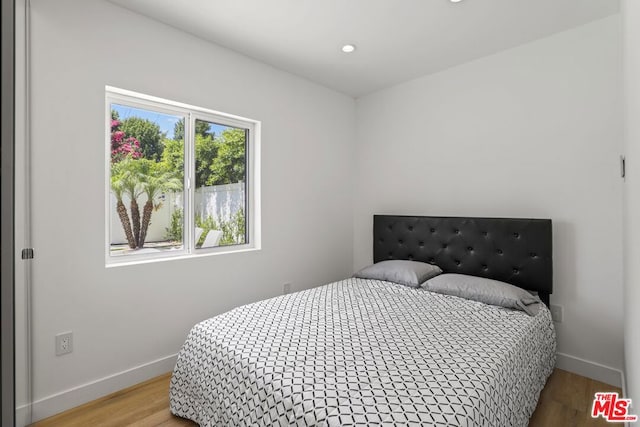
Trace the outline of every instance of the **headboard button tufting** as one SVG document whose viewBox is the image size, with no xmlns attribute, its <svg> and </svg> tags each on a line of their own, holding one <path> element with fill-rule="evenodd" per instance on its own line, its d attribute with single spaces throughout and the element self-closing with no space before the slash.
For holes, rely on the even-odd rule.
<svg viewBox="0 0 640 427">
<path fill-rule="evenodd" d="M 544 301 L 548 304 L 548 296 L 552 291 L 552 222 L 547 219 L 449 217 L 434 217 L 383 215 L 374 215 L 374 237 L 373 242 L 374 262 L 395 259 L 401 259 L 426 262 L 440 266 L 445 273 L 455 273 L 477 275 L 514 284 L 516 286 L 538 291 Z"/>
</svg>

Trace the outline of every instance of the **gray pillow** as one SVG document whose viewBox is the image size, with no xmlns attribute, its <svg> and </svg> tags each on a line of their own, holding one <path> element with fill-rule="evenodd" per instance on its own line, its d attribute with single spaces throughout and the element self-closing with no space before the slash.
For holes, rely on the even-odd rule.
<svg viewBox="0 0 640 427">
<path fill-rule="evenodd" d="M 538 313 L 541 301 L 538 296 L 532 294 L 525 290 L 504 282 L 474 276 L 458 274 L 445 274 L 432 278 L 422 285 L 423 288 L 433 292 L 456 296 L 493 305 L 520 310 L 534 317 Z"/>
<path fill-rule="evenodd" d="M 353 277 L 368 279 L 381 280 L 393 282 L 412 287 L 419 287 L 423 282 L 443 272 L 438 266 L 422 262 L 403 260 L 388 260 L 379 262 L 364 268 L 356 273 Z"/>
</svg>

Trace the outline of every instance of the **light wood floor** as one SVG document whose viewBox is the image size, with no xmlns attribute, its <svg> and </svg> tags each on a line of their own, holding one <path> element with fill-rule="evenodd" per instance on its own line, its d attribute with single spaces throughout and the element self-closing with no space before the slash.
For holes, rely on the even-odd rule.
<svg viewBox="0 0 640 427">
<path fill-rule="evenodd" d="M 133 426 L 162 426 L 166 427 L 181 426 L 197 426 L 193 422 L 173 416 L 169 411 L 168 392 L 170 373 L 153 379 L 33 424 L 34 427 L 76 427 L 97 426 L 110 427 Z M 537 408 L 530 421 L 530 427 L 542 427 L 605 426 L 609 425 L 602 418 L 592 419 L 590 413 L 594 393 L 598 391 L 616 391 L 620 393 L 620 389 L 565 371 L 556 369 L 549 379 L 545 388 L 541 394 Z"/>
</svg>

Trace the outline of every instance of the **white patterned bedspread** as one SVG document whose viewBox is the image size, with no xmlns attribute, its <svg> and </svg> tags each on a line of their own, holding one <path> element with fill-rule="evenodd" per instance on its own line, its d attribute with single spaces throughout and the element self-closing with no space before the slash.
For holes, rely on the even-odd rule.
<svg viewBox="0 0 640 427">
<path fill-rule="evenodd" d="M 549 311 L 544 307 L 534 318 L 520 312 L 386 282 L 352 278 L 312 289 L 243 306 L 197 324 L 190 333 L 178 357 L 170 388 L 170 408 L 175 415 L 191 419 L 203 426 L 321 426 L 418 425 L 485 426 L 526 426 L 555 362 L 555 334 Z"/>
</svg>

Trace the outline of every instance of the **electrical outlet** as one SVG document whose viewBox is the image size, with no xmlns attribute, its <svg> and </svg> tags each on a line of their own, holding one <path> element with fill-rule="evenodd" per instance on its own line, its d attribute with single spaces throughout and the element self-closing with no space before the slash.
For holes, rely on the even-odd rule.
<svg viewBox="0 0 640 427">
<path fill-rule="evenodd" d="M 290 294 L 291 292 L 291 283 L 284 283 L 283 286 L 283 295 Z"/>
<path fill-rule="evenodd" d="M 550 310 L 553 322 L 561 323 L 563 320 L 563 306 L 559 305 L 550 305 Z"/>
<path fill-rule="evenodd" d="M 55 344 L 56 356 L 58 356 L 70 353 L 73 351 L 73 332 L 65 332 L 55 336 Z"/>
</svg>

